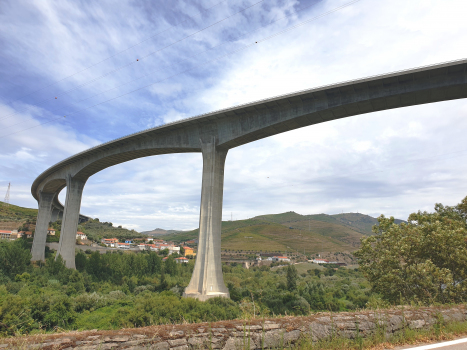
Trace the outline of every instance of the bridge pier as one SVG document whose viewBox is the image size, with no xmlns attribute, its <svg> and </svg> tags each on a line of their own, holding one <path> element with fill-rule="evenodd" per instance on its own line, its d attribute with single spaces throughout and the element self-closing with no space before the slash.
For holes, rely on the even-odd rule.
<svg viewBox="0 0 467 350">
<path fill-rule="evenodd" d="M 33 243 L 31 251 L 32 256 L 31 261 L 45 261 L 45 248 L 49 223 L 51 219 L 52 213 L 52 204 L 54 196 L 54 193 L 48 193 L 40 192 L 39 199 L 39 207 Z"/>
<path fill-rule="evenodd" d="M 75 252 L 76 236 L 79 219 L 79 214 L 83 189 L 86 181 L 75 179 L 68 175 L 66 182 L 66 190 L 67 188 L 65 207 L 63 215 L 59 245 L 56 257 L 57 258 L 60 254 L 65 262 L 66 267 L 71 268 L 75 268 Z"/>
<path fill-rule="evenodd" d="M 203 170 L 200 213 L 199 235 L 198 250 L 194 269 L 191 280 L 184 293 L 184 297 L 189 297 L 196 298 L 203 301 L 215 297 L 224 297 L 229 298 L 229 292 L 225 285 L 223 279 L 221 259 L 221 235 L 224 168 L 227 150 L 219 150 L 216 146 L 216 138 L 213 136 L 210 142 L 201 142 L 203 161 Z"/>
<path fill-rule="evenodd" d="M 53 208 L 52 211 L 51 220 L 49 221 L 54 222 L 58 220 L 59 220 L 59 218 L 60 210 L 57 208 Z"/>
</svg>

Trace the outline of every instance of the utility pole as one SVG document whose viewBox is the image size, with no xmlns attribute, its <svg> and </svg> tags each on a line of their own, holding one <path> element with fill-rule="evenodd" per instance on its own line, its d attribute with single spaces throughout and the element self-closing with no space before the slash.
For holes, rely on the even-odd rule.
<svg viewBox="0 0 467 350">
<path fill-rule="evenodd" d="M 9 183 L 8 187 L 4 200 L 4 206 L 9 207 L 10 193 L 10 187 L 11 183 Z"/>
</svg>

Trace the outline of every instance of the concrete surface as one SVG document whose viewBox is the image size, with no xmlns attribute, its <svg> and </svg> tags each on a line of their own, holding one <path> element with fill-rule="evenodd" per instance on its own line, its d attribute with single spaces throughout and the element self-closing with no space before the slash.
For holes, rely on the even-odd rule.
<svg viewBox="0 0 467 350">
<path fill-rule="evenodd" d="M 224 168 L 227 151 L 218 149 L 216 145 L 216 138 L 211 136 L 210 140 L 201 143 L 203 159 L 203 169 L 201 199 L 200 210 L 200 226 L 197 256 L 194 269 L 191 280 L 184 293 L 184 297 L 193 297 L 202 300 L 206 300 L 213 297 L 229 297 L 229 292 L 224 283 L 223 279 L 221 259 L 221 231 L 223 192 L 224 172 Z"/>
<path fill-rule="evenodd" d="M 47 236 L 49 224 L 52 213 L 52 204 L 55 193 L 49 193 L 41 192 L 40 195 L 38 217 L 37 217 L 33 243 L 31 251 L 32 256 L 31 261 L 45 261 L 45 247 Z"/>
<path fill-rule="evenodd" d="M 60 238 L 56 258 L 60 255 L 65 262 L 66 267 L 71 268 L 75 268 L 75 252 L 76 236 L 79 219 L 79 215 L 82 193 L 86 182 L 79 179 L 73 179 L 70 174 L 67 178 L 67 188 L 65 210 L 63 215 Z"/>
<path fill-rule="evenodd" d="M 53 207 L 63 211 L 66 234 L 60 244 L 60 253 L 70 267 L 74 267 L 73 246 L 70 233 L 77 227 L 77 222 L 87 218 L 79 214 L 81 191 L 67 191 L 67 202 L 64 207 L 58 200 L 58 195 L 63 188 L 74 182 L 84 184 L 90 176 L 108 167 L 138 158 L 162 154 L 192 152 L 203 152 L 203 183 L 200 219 L 200 237 L 203 241 L 202 253 L 197 255 L 196 275 L 190 284 L 187 295 L 208 295 L 211 288 L 214 293 L 224 293 L 217 269 L 217 257 L 220 253 L 220 244 L 217 240 L 217 224 L 222 208 L 223 164 L 221 160 L 229 149 L 260 139 L 299 128 L 355 115 L 396 108 L 463 98 L 467 98 L 467 59 L 361 79 L 303 91 L 250 103 L 175 122 L 143 131 L 108 142 L 77 154 L 64 160 L 49 168 L 36 178 L 31 189 L 32 195 L 40 202 L 40 193 L 54 193 Z M 39 212 L 45 210 L 39 203 Z M 212 270 L 206 264 L 215 264 Z"/>
</svg>

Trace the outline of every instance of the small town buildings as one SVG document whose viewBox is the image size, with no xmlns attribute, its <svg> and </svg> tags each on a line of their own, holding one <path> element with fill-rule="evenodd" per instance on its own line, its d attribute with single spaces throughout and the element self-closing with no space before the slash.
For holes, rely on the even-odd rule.
<svg viewBox="0 0 467 350">
<path fill-rule="evenodd" d="M 85 240 L 87 240 L 87 238 L 86 234 L 82 233 L 84 232 L 79 232 L 79 230 L 76 235 L 76 239 Z"/>
<path fill-rule="evenodd" d="M 133 242 L 134 241 L 128 239 L 124 241 L 126 242 L 124 243 L 132 244 Z"/>
<path fill-rule="evenodd" d="M 178 263 L 187 263 L 190 261 L 187 258 L 183 257 L 178 257 L 180 258 L 175 258 L 175 261 Z"/>
<path fill-rule="evenodd" d="M 128 243 L 116 243 L 117 248 L 121 249 L 126 250 L 130 249 L 130 244 Z"/>
<path fill-rule="evenodd" d="M 179 255 L 180 251 L 180 247 L 179 246 L 175 246 L 171 245 L 173 246 L 169 247 L 169 255 L 176 253 L 178 253 Z"/>
<path fill-rule="evenodd" d="M 32 231 L 20 231 L 19 233 L 18 231 L 19 237 L 20 237 L 24 235 L 25 238 L 32 238 L 33 234 L 32 236 Z"/>
<path fill-rule="evenodd" d="M 288 257 L 284 256 L 273 256 L 272 259 L 272 261 L 277 262 L 290 262 L 290 259 Z"/>
<path fill-rule="evenodd" d="M 9 231 L 11 230 L 0 230 L 0 239 L 15 240 L 20 237 L 21 237 L 21 233 L 20 235 L 17 230 Z"/>
<path fill-rule="evenodd" d="M 100 242 L 109 247 L 116 248 L 116 244 L 118 243 L 118 239 L 117 238 L 105 239 L 105 238 L 101 240 L 102 241 Z"/>
<path fill-rule="evenodd" d="M 329 261 L 325 259 L 313 259 L 312 262 L 318 264 L 329 264 Z"/>
<path fill-rule="evenodd" d="M 53 228 L 48 228 L 47 233 L 48 235 L 55 236 L 56 232 L 57 231 Z"/>
<path fill-rule="evenodd" d="M 154 238 L 152 237 L 148 237 L 145 239 L 146 243 L 153 242 Z"/>
<path fill-rule="evenodd" d="M 183 247 L 185 252 L 184 255 L 185 257 L 190 255 L 192 256 L 196 256 L 196 253 L 195 253 L 193 248 L 186 246 Z"/>
</svg>

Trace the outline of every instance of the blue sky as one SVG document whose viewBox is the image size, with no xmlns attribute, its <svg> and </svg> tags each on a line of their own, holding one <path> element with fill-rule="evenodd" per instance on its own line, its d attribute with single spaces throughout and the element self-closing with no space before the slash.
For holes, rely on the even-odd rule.
<svg viewBox="0 0 467 350">
<path fill-rule="evenodd" d="M 21 206 L 38 207 L 29 190 L 33 180 L 44 170 L 65 158 L 95 145 L 144 129 L 218 109 L 308 88 L 467 57 L 467 3 L 463 0 L 320 0 L 296 1 L 292 0 L 106 1 L 4 1 L 0 5 L 0 193 L 2 197 L 11 181 L 10 202 Z M 383 214 L 405 219 L 413 210 L 431 210 L 437 201 L 452 206 L 467 195 L 467 143 L 467 100 L 458 100 L 362 115 L 300 129 L 232 149 L 227 156 L 224 195 L 224 219 L 242 219 L 261 214 L 294 211 L 302 214 L 356 212 L 377 216 Z M 137 230 L 161 228 L 189 229 L 198 227 L 202 161 L 201 154 L 175 154 L 138 159 L 102 171 L 89 179 L 83 194 L 82 213 Z"/>
</svg>

